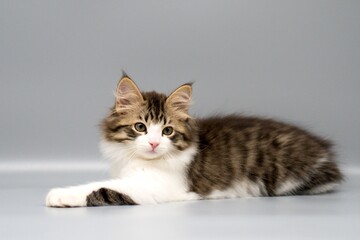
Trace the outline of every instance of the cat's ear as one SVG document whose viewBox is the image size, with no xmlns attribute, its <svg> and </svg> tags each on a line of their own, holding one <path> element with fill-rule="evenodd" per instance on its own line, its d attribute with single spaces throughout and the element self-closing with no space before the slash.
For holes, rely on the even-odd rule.
<svg viewBox="0 0 360 240">
<path fill-rule="evenodd" d="M 120 80 L 117 86 L 116 97 L 115 109 L 116 111 L 120 111 L 133 110 L 139 107 L 144 100 L 142 95 L 135 83 L 130 77 L 125 74 L 124 74 L 122 78 Z"/>
<path fill-rule="evenodd" d="M 191 103 L 192 87 L 192 83 L 188 83 L 181 86 L 171 93 L 168 97 L 166 101 L 166 103 L 167 107 L 171 109 L 175 112 L 188 115 L 188 111 Z"/>
</svg>

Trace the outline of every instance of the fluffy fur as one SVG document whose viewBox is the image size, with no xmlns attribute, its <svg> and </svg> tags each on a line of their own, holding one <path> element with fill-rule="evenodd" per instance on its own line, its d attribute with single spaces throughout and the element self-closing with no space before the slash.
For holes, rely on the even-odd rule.
<svg viewBox="0 0 360 240">
<path fill-rule="evenodd" d="M 141 93 L 135 83 L 125 74 L 118 84 L 115 103 L 108 116 L 102 121 L 101 128 L 102 132 L 101 151 L 110 162 L 112 179 L 107 181 L 90 183 L 85 185 L 53 189 L 46 196 L 46 205 L 53 207 L 68 207 L 147 204 L 175 201 L 245 197 L 289 195 L 298 194 L 317 194 L 331 191 L 344 179 L 335 162 L 330 142 L 294 126 L 271 120 L 235 115 L 202 119 L 193 119 L 188 113 L 192 91 L 191 84 L 184 84 L 168 96 L 154 92 Z"/>
</svg>

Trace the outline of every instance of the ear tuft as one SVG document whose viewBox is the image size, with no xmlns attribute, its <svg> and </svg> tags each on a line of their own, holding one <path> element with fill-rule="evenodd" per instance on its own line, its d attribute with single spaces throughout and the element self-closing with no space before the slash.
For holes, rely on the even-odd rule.
<svg viewBox="0 0 360 240">
<path fill-rule="evenodd" d="M 116 96 L 116 100 L 115 109 L 116 111 L 133 110 L 135 109 L 144 101 L 142 96 L 139 90 L 134 81 L 130 79 L 127 75 L 124 75 L 119 82 L 117 87 Z"/>
<path fill-rule="evenodd" d="M 190 107 L 191 102 L 192 88 L 192 84 L 184 84 L 171 93 L 168 97 L 166 101 L 166 103 L 167 107 L 174 111 L 175 113 L 179 113 L 181 115 L 188 115 L 189 105 Z"/>
<path fill-rule="evenodd" d="M 122 78 L 127 78 L 131 79 L 127 73 L 126 74 L 125 70 L 122 70 Z"/>
</svg>

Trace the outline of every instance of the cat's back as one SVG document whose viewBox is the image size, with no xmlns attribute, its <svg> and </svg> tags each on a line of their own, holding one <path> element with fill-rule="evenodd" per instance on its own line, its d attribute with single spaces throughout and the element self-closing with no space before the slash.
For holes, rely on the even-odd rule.
<svg viewBox="0 0 360 240">
<path fill-rule="evenodd" d="M 231 186 L 236 182 L 241 182 L 257 186 L 255 193 L 249 192 L 235 194 L 247 196 L 268 195 L 277 195 L 288 194 L 292 192 L 303 191 L 312 188 L 313 178 L 318 177 L 316 185 L 326 184 L 330 182 L 338 182 L 342 177 L 333 159 L 333 154 L 331 148 L 332 144 L 327 140 L 293 125 L 270 119 L 238 115 L 230 115 L 226 116 L 217 116 L 206 118 L 196 119 L 198 127 L 198 153 L 189 168 L 190 189 L 205 196 L 217 190 L 223 191 Z M 310 172 L 317 175 L 309 175 Z M 286 188 L 290 184 L 292 188 Z"/>
<path fill-rule="evenodd" d="M 280 148 L 282 143 L 284 145 L 295 144 L 297 141 L 317 144 L 318 146 L 326 149 L 330 148 L 332 144 L 327 140 L 317 136 L 305 130 L 290 124 L 271 119 L 258 117 L 238 115 L 228 115 L 226 116 L 214 116 L 207 118 L 201 118 L 197 119 L 197 122 L 199 130 L 199 141 L 200 145 L 215 144 L 219 146 L 219 144 L 231 145 L 235 143 L 240 144 L 245 144 L 249 146 L 255 145 L 260 142 L 263 143 L 265 142 L 275 148 Z"/>
</svg>

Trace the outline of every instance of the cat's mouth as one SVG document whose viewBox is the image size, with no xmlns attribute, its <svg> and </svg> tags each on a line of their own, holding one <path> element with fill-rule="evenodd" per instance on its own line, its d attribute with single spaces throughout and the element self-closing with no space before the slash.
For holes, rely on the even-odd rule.
<svg viewBox="0 0 360 240">
<path fill-rule="evenodd" d="M 159 152 L 154 149 L 147 151 L 148 153 L 153 154 L 158 154 Z"/>
<path fill-rule="evenodd" d="M 145 159 L 153 160 L 156 159 L 161 158 L 165 155 L 164 154 L 161 150 L 155 149 L 150 149 L 145 151 L 144 151 L 142 155 Z"/>
<path fill-rule="evenodd" d="M 145 159 L 151 160 L 161 158 L 167 153 L 167 149 L 162 148 L 158 148 L 152 149 L 154 148 L 149 148 L 145 147 L 147 148 L 143 148 L 137 149 L 140 151 L 137 151 L 137 155 L 142 158 Z"/>
<path fill-rule="evenodd" d="M 143 155 L 143 159 L 148 160 L 152 160 L 161 159 L 163 155 L 158 153 L 159 152 L 147 151 L 149 152 L 145 152 L 147 153 Z"/>
</svg>

